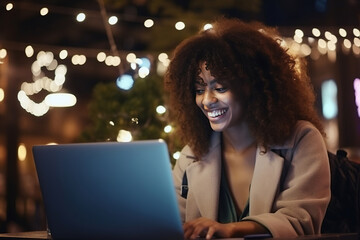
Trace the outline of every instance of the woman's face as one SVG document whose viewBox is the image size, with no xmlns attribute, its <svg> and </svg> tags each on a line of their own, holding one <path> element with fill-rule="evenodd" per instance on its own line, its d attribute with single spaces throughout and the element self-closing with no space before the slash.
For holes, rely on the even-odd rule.
<svg viewBox="0 0 360 240">
<path fill-rule="evenodd" d="M 212 129 L 219 132 L 229 130 L 233 127 L 237 126 L 241 124 L 241 119 L 242 115 L 241 111 L 241 107 L 230 90 L 221 85 L 210 73 L 206 66 L 205 62 L 200 63 L 200 73 L 197 79 L 195 84 L 196 98 L 196 103 L 198 106 L 209 120 Z"/>
</svg>

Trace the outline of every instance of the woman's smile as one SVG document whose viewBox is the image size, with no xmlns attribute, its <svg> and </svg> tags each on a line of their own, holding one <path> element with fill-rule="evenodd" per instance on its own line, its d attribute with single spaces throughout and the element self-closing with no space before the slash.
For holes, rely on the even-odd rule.
<svg viewBox="0 0 360 240">
<path fill-rule="evenodd" d="M 217 120 L 222 117 L 224 116 L 224 115 L 227 111 L 227 109 L 219 109 L 215 110 L 207 111 L 207 115 L 210 120 Z"/>
<path fill-rule="evenodd" d="M 196 92 L 196 103 L 203 112 L 208 119 L 212 129 L 215 131 L 223 131 L 240 124 L 242 115 L 241 106 L 235 98 L 230 89 L 227 88 L 220 84 L 215 77 L 211 75 L 210 71 L 206 67 L 206 63 L 204 62 L 199 65 L 201 71 L 195 84 Z"/>
</svg>

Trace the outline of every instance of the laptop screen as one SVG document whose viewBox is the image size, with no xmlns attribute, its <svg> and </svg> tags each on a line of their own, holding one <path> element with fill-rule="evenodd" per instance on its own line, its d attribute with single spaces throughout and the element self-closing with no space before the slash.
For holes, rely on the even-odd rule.
<svg viewBox="0 0 360 240">
<path fill-rule="evenodd" d="M 183 239 L 182 227 L 171 173 L 171 167 L 168 150 L 165 142 L 161 140 L 149 140 L 124 143 L 112 142 L 53 145 L 33 146 L 33 153 L 44 202 L 49 228 L 54 239 L 154 239 Z"/>
</svg>

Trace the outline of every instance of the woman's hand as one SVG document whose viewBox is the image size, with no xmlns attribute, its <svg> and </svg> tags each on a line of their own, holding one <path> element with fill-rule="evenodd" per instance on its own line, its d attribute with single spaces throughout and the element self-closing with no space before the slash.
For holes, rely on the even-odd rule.
<svg viewBox="0 0 360 240">
<path fill-rule="evenodd" d="M 199 237 L 205 237 L 206 239 L 210 239 L 215 235 L 218 237 L 227 238 L 232 237 L 233 233 L 233 227 L 232 223 L 226 224 L 222 224 L 213 220 L 208 219 L 203 217 L 184 223 L 183 227 L 184 229 L 184 233 L 185 239 L 195 239 Z"/>
<path fill-rule="evenodd" d="M 253 221 L 243 221 L 231 223 L 224 224 L 217 222 L 213 220 L 202 217 L 202 218 L 195 219 L 187 222 L 183 225 L 185 239 L 195 239 L 199 237 L 210 239 L 215 236 L 221 238 L 242 237 L 246 235 L 255 234 L 270 234 L 268 230 L 264 227 L 258 223 Z"/>
</svg>

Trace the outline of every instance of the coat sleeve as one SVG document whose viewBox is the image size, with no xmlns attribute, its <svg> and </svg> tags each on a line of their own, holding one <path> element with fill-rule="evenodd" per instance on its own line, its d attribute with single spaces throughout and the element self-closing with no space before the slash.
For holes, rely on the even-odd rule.
<svg viewBox="0 0 360 240">
<path fill-rule="evenodd" d="M 286 176 L 279 186 L 279 189 L 274 201 L 271 213 L 264 213 L 254 216 L 250 216 L 244 219 L 256 221 L 266 227 L 274 237 L 295 237 L 300 235 L 319 234 L 321 230 L 321 226 L 330 198 L 330 170 L 326 147 L 322 137 L 318 130 L 309 123 L 297 128 L 294 137 L 294 141 L 292 149 L 287 150 L 291 152 L 291 159 L 287 159 L 289 166 Z"/>
<path fill-rule="evenodd" d="M 176 162 L 172 172 L 173 173 L 173 177 L 177 198 L 178 200 L 179 208 L 181 219 L 183 223 L 185 222 L 186 204 L 186 199 L 181 196 L 181 190 L 183 177 L 186 169 L 188 165 L 190 165 L 194 160 L 194 158 L 192 152 L 188 146 L 185 146 L 182 150 L 180 156 L 180 157 Z"/>
</svg>

